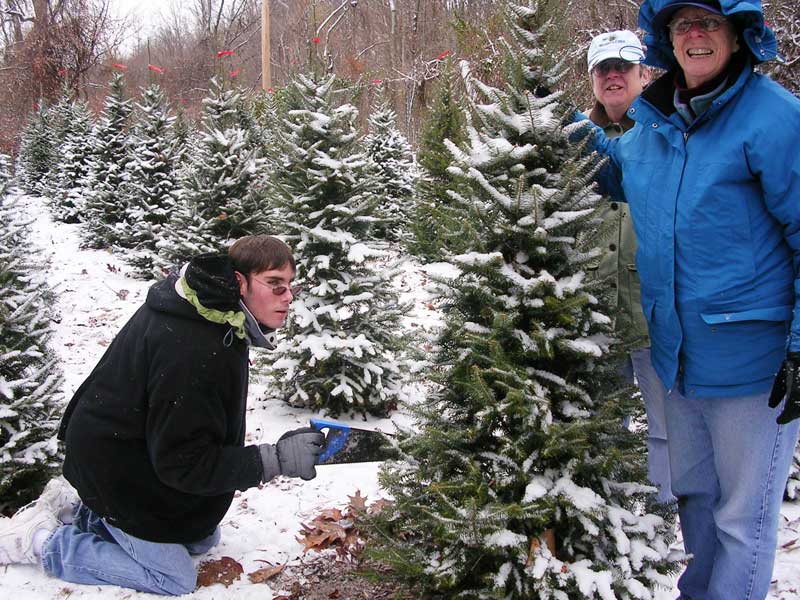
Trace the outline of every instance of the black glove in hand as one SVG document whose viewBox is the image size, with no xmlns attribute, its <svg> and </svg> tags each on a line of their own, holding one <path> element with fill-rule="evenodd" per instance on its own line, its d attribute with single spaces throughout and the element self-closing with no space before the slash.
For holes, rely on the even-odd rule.
<svg viewBox="0 0 800 600">
<path fill-rule="evenodd" d="M 769 407 L 776 408 L 786 396 L 786 400 L 783 410 L 776 419 L 777 423 L 782 425 L 790 422 L 800 416 L 800 352 L 789 352 L 776 377 L 769 399 Z"/>
<path fill-rule="evenodd" d="M 281 474 L 291 477 L 299 477 L 305 480 L 312 480 L 316 475 L 315 465 L 318 455 L 322 452 L 325 436 L 319 431 L 310 427 L 306 427 L 287 432 L 277 441 L 276 448 Z"/>
<path fill-rule="evenodd" d="M 262 444 L 258 446 L 263 468 L 262 482 L 266 482 L 281 474 L 290 477 L 300 477 L 305 480 L 313 479 L 316 475 L 314 466 L 318 456 L 321 453 L 325 438 L 322 433 L 312 428 L 301 428 L 284 434 L 275 445 L 269 444 Z"/>
</svg>

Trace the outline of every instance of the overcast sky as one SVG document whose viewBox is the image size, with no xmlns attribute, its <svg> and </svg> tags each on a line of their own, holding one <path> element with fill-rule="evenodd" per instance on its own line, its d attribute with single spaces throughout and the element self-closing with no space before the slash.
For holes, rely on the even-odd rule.
<svg viewBox="0 0 800 600">
<path fill-rule="evenodd" d="M 146 38 L 148 33 L 158 22 L 163 15 L 168 14 L 172 5 L 180 6 L 184 0 L 110 0 L 109 8 L 112 16 L 119 18 L 127 18 L 131 24 L 130 29 L 132 36 L 129 43 L 122 46 L 132 47 L 135 42 L 135 36 Z"/>
</svg>

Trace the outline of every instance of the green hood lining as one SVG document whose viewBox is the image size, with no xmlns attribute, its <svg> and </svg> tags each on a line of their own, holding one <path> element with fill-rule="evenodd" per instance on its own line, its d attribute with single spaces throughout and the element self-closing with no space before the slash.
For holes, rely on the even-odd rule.
<svg viewBox="0 0 800 600">
<path fill-rule="evenodd" d="M 178 281 L 185 298 L 193 306 L 202 317 L 211 322 L 219 324 L 226 324 L 231 326 L 236 336 L 241 339 L 246 339 L 245 326 L 246 315 L 241 311 L 221 311 L 203 306 L 195 290 L 190 287 L 184 276 L 181 276 Z"/>
</svg>

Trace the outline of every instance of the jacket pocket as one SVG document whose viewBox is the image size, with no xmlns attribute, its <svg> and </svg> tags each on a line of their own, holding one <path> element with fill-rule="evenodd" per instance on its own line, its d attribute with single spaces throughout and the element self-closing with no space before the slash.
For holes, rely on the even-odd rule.
<svg viewBox="0 0 800 600">
<path fill-rule="evenodd" d="M 785 344 L 792 312 L 792 306 L 778 306 L 726 313 L 690 313 L 682 315 L 684 335 L 682 355 L 687 385 L 722 386 L 744 385 L 764 380 L 774 375 L 785 354 Z"/>
<path fill-rule="evenodd" d="M 793 306 L 789 305 L 753 309 L 745 311 L 722 313 L 701 313 L 701 317 L 706 324 L 712 325 L 731 322 L 754 321 L 788 321 L 792 318 Z"/>
</svg>

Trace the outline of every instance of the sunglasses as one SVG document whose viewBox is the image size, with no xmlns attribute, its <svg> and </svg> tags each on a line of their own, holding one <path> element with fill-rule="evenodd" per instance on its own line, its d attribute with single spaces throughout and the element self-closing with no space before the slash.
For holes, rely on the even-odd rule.
<svg viewBox="0 0 800 600">
<path fill-rule="evenodd" d="M 707 16 L 696 19 L 690 19 L 682 18 L 674 20 L 668 24 L 669 30 L 674 34 L 683 35 L 689 32 L 694 25 L 698 25 L 703 32 L 711 32 L 719 30 L 726 21 L 724 18 L 713 16 Z"/>
<path fill-rule="evenodd" d="M 619 59 L 610 59 L 601 62 L 592 69 L 592 73 L 599 76 L 606 76 L 613 70 L 621 74 L 625 74 L 633 67 L 635 63 Z"/>
<path fill-rule="evenodd" d="M 277 296 L 283 295 L 287 290 L 291 292 L 292 296 L 296 296 L 300 294 L 302 290 L 302 286 L 297 285 L 293 286 L 289 286 L 282 284 L 273 284 L 262 281 L 252 276 L 252 279 L 262 285 L 271 289 L 273 294 Z"/>
</svg>

